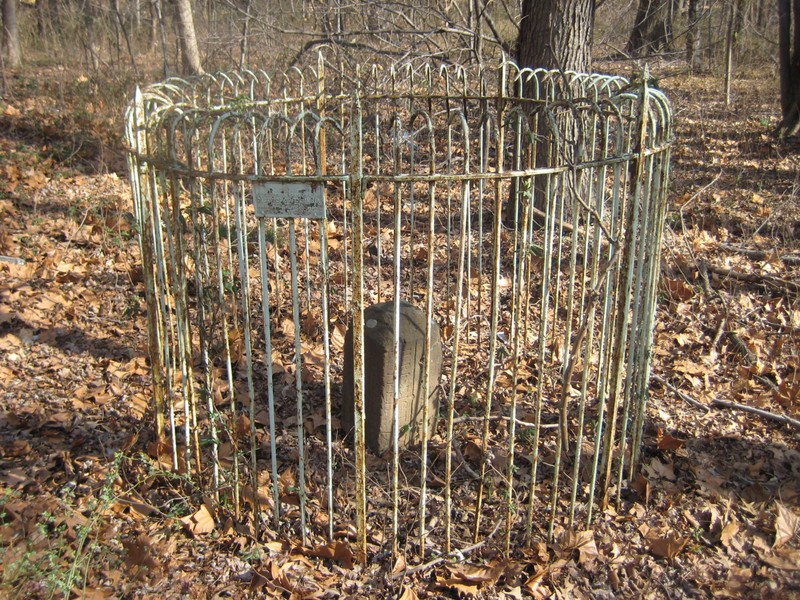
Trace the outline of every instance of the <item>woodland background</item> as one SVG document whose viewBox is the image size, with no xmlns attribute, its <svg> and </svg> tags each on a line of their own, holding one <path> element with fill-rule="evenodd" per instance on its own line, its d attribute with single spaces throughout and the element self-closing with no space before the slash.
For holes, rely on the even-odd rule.
<svg viewBox="0 0 800 600">
<path fill-rule="evenodd" d="M 602 0 L 588 3 L 594 15 L 591 58 L 595 70 L 639 77 L 646 62 L 654 81 L 673 101 L 676 135 L 643 475 L 625 496 L 624 506 L 604 514 L 586 536 L 535 545 L 506 560 L 486 553 L 403 577 L 397 564 L 354 566 L 346 548 L 301 547 L 295 539 L 259 544 L 221 518 L 198 528 L 191 518 L 203 503 L 186 480 L 158 468 L 150 453 L 149 387 L 142 279 L 125 164 L 122 114 L 135 85 L 193 71 L 248 67 L 279 71 L 312 59 L 321 48 L 345 61 L 393 61 L 419 56 L 459 63 L 496 60 L 503 51 L 515 57 L 520 15 L 532 5 L 493 0 L 291 1 L 3 0 L 4 29 L 0 116 L 0 596 L 23 598 L 202 597 L 344 597 L 593 598 L 800 597 L 800 198 L 799 153 L 792 115 L 800 65 L 797 7 L 784 0 Z M 552 10 L 588 0 L 550 0 L 542 3 Z M 186 28 L 187 8 L 192 18 L 196 55 Z"/>
</svg>

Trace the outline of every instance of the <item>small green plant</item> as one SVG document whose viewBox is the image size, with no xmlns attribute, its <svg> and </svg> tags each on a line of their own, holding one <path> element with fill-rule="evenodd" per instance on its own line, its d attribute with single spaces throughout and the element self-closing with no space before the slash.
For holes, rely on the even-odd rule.
<svg viewBox="0 0 800 600">
<path fill-rule="evenodd" d="M 4 566 L 0 574 L 0 597 L 15 597 L 69 598 L 75 590 L 84 588 L 93 562 L 108 557 L 93 536 L 99 532 L 101 521 L 116 498 L 113 487 L 119 475 L 121 454 L 115 459 L 97 496 L 79 510 L 73 487 L 65 487 L 56 507 L 36 513 L 37 500 L 8 489 L 0 499 L 0 527 L 9 527 L 28 534 L 11 536 L 11 543 L 0 547 L 0 560 Z M 91 518 L 85 519 L 84 514 L 90 514 Z M 25 519 L 34 520 L 26 524 Z M 15 510 L 8 510 L 12 504 Z"/>
</svg>

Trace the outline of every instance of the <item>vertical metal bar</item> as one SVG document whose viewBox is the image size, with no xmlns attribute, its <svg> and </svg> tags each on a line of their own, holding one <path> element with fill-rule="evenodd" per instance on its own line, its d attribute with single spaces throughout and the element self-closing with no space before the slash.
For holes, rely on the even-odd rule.
<svg viewBox="0 0 800 600">
<path fill-rule="evenodd" d="M 262 287 L 262 311 L 265 345 L 265 358 L 267 373 L 267 397 L 270 441 L 272 489 L 274 506 L 273 511 L 274 526 L 278 529 L 280 522 L 280 511 L 279 478 L 277 464 L 277 451 L 275 417 L 272 346 L 269 277 L 267 265 L 266 230 L 266 218 L 258 218 L 259 258 Z"/>
<path fill-rule="evenodd" d="M 255 415 L 256 417 L 251 335 L 250 296 L 249 263 L 247 247 L 246 205 L 243 199 L 243 190 L 244 184 L 239 184 L 239 189 L 233 188 L 235 202 L 234 209 L 237 232 L 237 247 L 240 277 L 240 288 L 243 323 L 243 338 L 244 342 L 247 378 L 251 449 L 250 447 L 251 476 L 253 495 L 254 533 L 257 540 L 260 536 L 259 530 L 260 512 L 258 497 L 258 475 L 255 428 Z"/>
<path fill-rule="evenodd" d="M 429 434 L 429 408 L 431 365 L 431 342 L 433 321 L 434 273 L 435 254 L 434 250 L 435 232 L 435 183 L 431 181 L 428 185 L 428 209 L 429 213 L 428 226 L 426 301 L 426 318 L 425 343 L 423 357 L 424 362 L 423 399 L 422 412 L 421 459 L 420 472 L 421 484 L 419 508 L 420 536 L 420 557 L 424 560 L 426 543 L 427 477 L 428 444 Z M 429 124 L 430 173 L 434 174 L 436 169 L 435 164 L 436 156 L 433 129 Z"/>
<path fill-rule="evenodd" d="M 602 284 L 602 280 L 598 281 L 599 261 L 602 247 L 601 229 L 605 215 L 605 191 L 607 172 L 607 166 L 604 164 L 597 179 L 594 205 L 596 217 L 587 211 L 585 230 L 584 268 L 587 264 L 586 259 L 591 248 L 591 262 L 589 280 L 589 295 L 588 314 L 581 309 L 584 320 L 588 327 L 584 352 L 584 366 L 581 381 L 575 456 L 572 475 L 573 483 L 570 504 L 569 527 L 574 527 L 577 492 L 580 482 L 580 470 L 582 456 L 586 406 L 591 359 L 593 350 L 596 326 L 595 322 L 600 290 L 597 288 Z M 603 135 L 601 157 L 607 157 L 609 149 L 609 134 L 607 120 L 603 127 Z M 598 373 L 596 385 L 600 385 L 600 377 Z M 602 364 L 598 359 L 598 372 L 601 368 Z M 599 396 L 599 389 L 594 392 Z M 584 272 L 584 282 L 586 277 Z"/>
<path fill-rule="evenodd" d="M 473 543 L 477 543 L 479 538 L 482 507 L 485 490 L 485 481 L 488 462 L 488 441 L 491 412 L 494 393 L 497 352 L 497 327 L 499 319 L 499 306 L 501 258 L 502 253 L 501 242 L 501 226 L 502 196 L 499 181 L 496 180 L 494 194 L 495 203 L 494 208 L 493 238 L 492 249 L 493 265 L 491 311 L 491 323 L 489 333 L 489 353 L 487 391 L 481 440 L 483 450 L 480 467 L 480 477 L 477 494 L 473 534 Z M 499 147 L 503 146 L 499 142 Z"/>
<path fill-rule="evenodd" d="M 400 361 L 400 313 L 401 291 L 401 261 L 400 257 L 401 247 L 401 215 L 402 211 L 401 198 L 401 189 L 398 184 L 395 189 L 394 256 L 393 255 L 394 269 L 393 300 L 394 304 L 393 313 L 393 347 L 392 354 L 393 362 L 392 387 L 393 391 L 392 398 L 392 526 L 393 541 L 392 545 L 393 555 L 397 555 L 398 551 L 399 525 L 399 391 L 400 383 L 399 379 Z"/>
<path fill-rule="evenodd" d="M 471 185 L 469 180 L 462 181 L 460 219 L 459 250 L 453 326 L 452 359 L 447 405 L 447 431 L 445 441 L 445 487 L 444 491 L 445 543 L 445 554 L 451 553 L 452 533 L 452 461 L 454 428 L 455 396 L 458 375 L 458 363 L 460 355 L 461 327 L 462 312 L 464 307 L 463 300 L 467 258 L 469 254 L 469 241 L 468 230 L 471 190 Z M 464 145 L 464 173 L 468 174 L 470 170 L 469 133 L 469 127 L 462 113 L 461 117 Z M 469 296 L 469 287 L 465 293 Z"/>
<path fill-rule="evenodd" d="M 649 295 L 644 323 L 647 333 L 643 346 L 647 352 L 638 394 L 641 398 L 634 437 L 630 479 L 634 477 L 634 470 L 638 464 L 648 397 L 648 387 L 651 363 L 660 268 L 659 252 L 662 240 L 667 206 L 666 197 L 666 189 L 669 176 L 670 151 L 668 146 L 660 151 L 654 158 L 658 162 L 656 191 L 651 190 L 651 203 L 655 205 L 654 231 L 649 245 L 650 251 Z"/>
<path fill-rule="evenodd" d="M 353 247 L 353 350 L 354 412 L 356 463 L 356 498 L 357 560 L 364 565 L 367 559 L 366 498 L 365 414 L 364 393 L 364 314 L 363 247 L 363 153 L 363 141 L 360 125 L 362 117 L 359 97 L 356 95 L 353 100 L 350 130 L 351 140 L 351 173 L 350 182 L 352 194 L 352 208 L 354 216 Z"/>
<path fill-rule="evenodd" d="M 203 210 L 204 196 L 202 183 L 198 186 L 197 181 L 192 181 L 190 185 L 191 211 L 194 233 L 195 284 L 197 289 L 197 318 L 199 334 L 201 366 L 204 377 L 204 385 L 203 392 L 206 397 L 206 409 L 208 411 L 209 431 L 211 442 L 212 482 L 212 495 L 219 502 L 219 438 L 217 429 L 219 416 L 214 403 L 213 394 L 214 385 L 213 368 L 209 353 L 209 334 L 207 321 L 209 309 L 207 305 L 209 299 L 206 293 L 206 287 L 209 276 L 207 225 L 208 219 Z M 194 166 L 199 170 L 201 165 L 198 157 Z"/>
<path fill-rule="evenodd" d="M 539 446 L 545 381 L 542 375 L 545 371 L 546 364 L 546 345 L 549 320 L 550 286 L 550 272 L 552 268 L 553 256 L 553 240 L 555 233 L 555 218 L 552 212 L 554 208 L 550 199 L 553 175 L 548 174 L 545 181 L 544 192 L 546 200 L 545 206 L 543 251 L 542 280 L 540 290 L 540 317 L 536 365 L 540 375 L 536 390 L 533 445 L 533 450 L 531 464 L 531 481 L 530 485 L 528 509 L 525 531 L 528 542 L 532 542 L 532 531 L 537 475 L 540 457 Z"/>
<path fill-rule="evenodd" d="M 143 267 L 143 276 L 145 284 L 145 297 L 147 306 L 148 342 L 153 382 L 152 402 L 156 425 L 156 440 L 159 448 L 164 441 L 166 388 L 164 378 L 163 345 L 163 334 L 160 324 L 156 284 L 154 247 L 155 243 L 153 239 L 155 228 L 151 211 L 152 201 L 152 189 L 149 185 L 152 168 L 140 158 L 147 153 L 147 114 L 142 90 L 137 85 L 128 118 L 128 140 L 136 154 L 128 153 L 134 209 L 138 229 L 138 238 Z"/>
<path fill-rule="evenodd" d="M 378 184 L 378 188 L 375 192 L 376 202 L 376 236 L 377 286 L 377 301 L 382 302 L 382 249 L 381 245 L 382 241 L 381 237 L 382 220 L 381 207 L 382 203 L 380 186 L 383 184 Z M 375 153 L 376 174 L 380 174 L 381 170 L 381 145 L 380 122 L 380 115 L 376 112 L 374 119 Z"/>
<path fill-rule="evenodd" d="M 332 419 L 330 357 L 329 308 L 328 290 L 330 281 L 329 274 L 328 242 L 327 235 L 327 218 L 319 221 L 320 237 L 320 262 L 322 271 L 321 296 L 323 327 L 324 370 L 323 375 L 326 424 L 326 446 L 328 523 L 328 539 L 332 542 L 334 533 L 334 518 L 335 514 L 333 488 L 334 484 L 333 475 L 333 432 Z"/>
<path fill-rule="evenodd" d="M 643 184 L 641 201 L 643 205 L 640 216 L 641 220 L 638 226 L 639 234 L 633 243 L 638 243 L 638 249 L 634 253 L 636 264 L 636 271 L 631 287 L 627 292 L 632 296 L 633 308 L 630 335 L 628 341 L 628 354 L 629 358 L 624 387 L 624 403 L 621 427 L 619 456 L 617 470 L 617 503 L 621 498 L 621 491 L 627 445 L 628 422 L 631 410 L 631 404 L 636 401 L 633 385 L 637 372 L 642 366 L 642 358 L 641 351 L 646 350 L 640 342 L 640 338 L 643 331 L 640 313 L 644 310 L 642 305 L 645 301 L 644 272 L 645 261 L 648 254 L 647 241 L 647 234 L 650 228 L 650 210 L 647 201 L 652 173 L 650 169 L 651 165 L 650 157 L 644 158 L 644 148 L 642 147 L 639 160 L 646 162 L 642 175 L 645 180 Z"/>
<path fill-rule="evenodd" d="M 392 463 L 391 467 L 392 485 L 392 551 L 394 557 L 398 554 L 399 522 L 399 412 L 400 318 L 401 284 L 401 270 L 402 204 L 401 199 L 402 189 L 401 184 L 395 182 L 394 193 L 393 273 L 393 316 L 394 322 L 392 360 L 393 360 L 392 381 Z M 401 143 L 402 123 L 397 115 L 394 124 L 393 157 L 393 174 L 401 173 L 402 156 Z"/>
<path fill-rule="evenodd" d="M 153 241 L 154 259 L 156 266 L 156 280 L 158 289 L 157 302 L 161 317 L 159 321 L 161 329 L 160 341 L 163 359 L 165 386 L 166 394 L 164 400 L 167 404 L 173 462 L 173 470 L 178 471 L 177 427 L 176 423 L 173 396 L 173 373 L 174 367 L 170 339 L 175 334 L 172 319 L 173 312 L 170 306 L 170 286 L 164 248 L 164 234 L 162 228 L 161 190 L 165 188 L 164 175 L 153 169 L 151 180 L 150 192 L 152 221 L 154 227 L 152 237 Z"/>
<path fill-rule="evenodd" d="M 636 160 L 633 199 L 633 208 L 630 212 L 625 227 L 625 245 L 622 263 L 626 271 L 622 292 L 621 305 L 616 324 L 617 339 L 613 358 L 611 386 L 611 405 L 609 409 L 609 424 L 606 431 L 604 458 L 604 495 L 603 506 L 607 505 L 607 494 L 610 483 L 614 435 L 616 430 L 620 397 L 622 390 L 622 373 L 626 351 L 625 345 L 629 326 L 629 314 L 634 273 L 636 239 L 638 234 L 639 214 L 642 195 L 644 168 L 644 153 L 648 118 L 647 105 L 644 105 L 637 124 L 638 128 L 634 160 Z M 642 94 L 646 94 L 647 82 L 644 80 Z"/>
<path fill-rule="evenodd" d="M 295 220 L 291 219 L 289 223 L 290 247 L 290 258 L 292 282 L 292 306 L 294 329 L 295 373 L 296 403 L 298 446 L 298 473 L 299 501 L 301 524 L 301 536 L 304 545 L 307 537 L 306 516 L 305 459 L 302 372 L 301 326 L 300 321 L 297 254 L 297 246 L 295 229 L 297 225 Z"/>
<path fill-rule="evenodd" d="M 521 337 L 521 328 L 518 324 L 514 329 L 514 334 L 512 340 L 512 378 L 511 399 L 508 434 L 508 464 L 506 476 L 506 515 L 505 552 L 506 558 L 510 557 L 511 547 L 511 535 L 515 513 L 514 504 L 514 475 L 516 471 L 515 454 L 517 411 L 518 396 L 517 389 L 519 379 L 520 347 L 522 342 Z M 520 251 L 514 266 L 518 274 L 515 287 L 512 292 L 515 296 L 512 317 L 512 322 L 518 322 L 521 318 L 521 310 L 524 305 L 523 298 L 523 292 L 526 288 L 524 279 L 530 250 L 530 229 L 529 225 L 531 200 L 525 196 L 523 200 L 522 222 L 522 238 L 520 242 Z"/>
</svg>

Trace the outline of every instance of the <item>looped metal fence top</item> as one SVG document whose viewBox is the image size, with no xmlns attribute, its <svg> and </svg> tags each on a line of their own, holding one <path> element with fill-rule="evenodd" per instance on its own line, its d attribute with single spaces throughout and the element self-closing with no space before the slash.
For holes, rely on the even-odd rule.
<svg viewBox="0 0 800 600">
<path fill-rule="evenodd" d="M 353 536 L 361 561 L 388 552 L 414 552 L 422 559 L 452 553 L 481 541 L 511 552 L 515 547 L 590 523 L 636 474 L 644 426 L 672 132 L 669 102 L 659 90 L 620 77 L 524 69 L 507 61 L 493 70 L 411 64 L 348 69 L 320 60 L 315 67 L 276 75 L 250 71 L 170 80 L 137 91 L 127 113 L 130 171 L 146 289 L 157 459 L 186 474 L 236 518 L 251 524 L 257 537 L 280 535 L 310 541 Z M 381 456 L 367 449 L 368 414 L 381 401 L 365 388 L 375 356 L 365 353 L 365 309 L 389 301 L 394 325 L 387 342 L 391 368 L 387 377 L 390 450 Z M 413 442 L 401 422 L 403 343 L 399 323 L 406 302 L 423 314 L 416 361 L 422 403 Z M 352 432 L 343 426 L 344 385 L 349 376 L 353 406 Z M 441 375 L 431 358 L 441 348 Z"/>
</svg>

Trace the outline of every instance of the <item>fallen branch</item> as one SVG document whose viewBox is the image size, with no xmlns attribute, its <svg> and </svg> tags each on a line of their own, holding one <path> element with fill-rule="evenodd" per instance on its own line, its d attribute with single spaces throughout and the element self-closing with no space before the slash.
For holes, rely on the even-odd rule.
<svg viewBox="0 0 800 600">
<path fill-rule="evenodd" d="M 784 291 L 788 291 L 794 294 L 800 294 L 800 283 L 794 281 L 782 279 L 774 276 L 743 273 L 730 269 L 719 267 L 706 263 L 703 266 L 711 272 L 724 277 L 764 287 L 770 287 Z"/>
<path fill-rule="evenodd" d="M 457 424 L 465 422 L 478 421 L 484 421 L 486 417 L 484 416 L 462 416 L 454 419 L 452 423 Z M 524 427 L 533 428 L 537 427 L 536 423 L 527 422 L 516 418 L 515 423 Z M 510 417 L 506 415 L 494 415 L 489 417 L 489 421 L 502 420 L 510 421 Z M 538 426 L 541 429 L 549 429 L 558 427 L 558 423 L 545 423 Z"/>
<path fill-rule="evenodd" d="M 750 249 L 723 243 L 719 245 L 721 249 L 740 254 L 755 260 L 766 260 L 773 256 L 775 253 L 765 251 Z M 787 255 L 778 255 L 778 258 L 784 263 L 790 265 L 800 265 L 800 256 L 789 254 Z"/>
<path fill-rule="evenodd" d="M 14 257 L 4 256 L 0 255 L 0 262 L 5 262 L 18 265 L 24 265 L 25 261 L 22 259 Z"/>
<path fill-rule="evenodd" d="M 710 406 L 720 407 L 739 410 L 755 414 L 767 419 L 777 421 L 791 426 L 800 430 L 800 421 L 788 416 L 753 407 L 739 403 L 725 400 L 715 399 Z"/>
<path fill-rule="evenodd" d="M 651 374 L 651 379 L 659 383 L 677 395 L 681 399 L 695 407 L 707 413 L 711 410 L 708 406 L 689 396 L 667 381 L 659 375 Z"/>
<path fill-rule="evenodd" d="M 742 339 L 734 332 L 728 332 L 728 336 L 731 341 L 733 347 L 744 359 L 748 366 L 751 366 L 757 363 L 757 358 Z"/>
<path fill-rule="evenodd" d="M 437 565 L 442 562 L 454 559 L 460 562 L 464 560 L 466 555 L 478 549 L 486 544 L 496 534 L 500 527 L 502 520 L 498 520 L 493 530 L 489 535 L 478 542 L 461 550 L 457 550 L 438 557 L 426 563 L 402 570 L 397 573 L 392 574 L 390 578 L 394 580 L 404 576 L 427 570 Z"/>
</svg>

